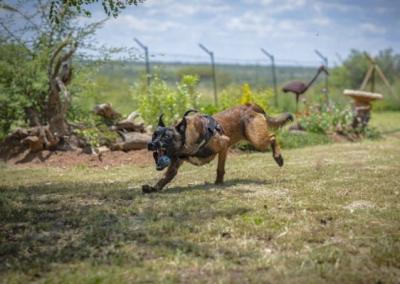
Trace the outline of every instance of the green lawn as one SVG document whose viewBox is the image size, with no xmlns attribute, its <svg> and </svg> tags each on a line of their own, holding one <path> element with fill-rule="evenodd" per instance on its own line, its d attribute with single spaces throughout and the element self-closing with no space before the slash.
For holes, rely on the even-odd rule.
<svg viewBox="0 0 400 284">
<path fill-rule="evenodd" d="M 51 283 L 186 282 L 271 283 L 400 283 L 400 131 L 400 113 L 373 114 L 372 123 L 386 133 L 383 139 L 358 143 L 332 144 L 283 151 L 286 164 L 282 169 L 278 168 L 269 153 L 235 154 L 228 158 L 225 186 L 213 186 L 216 163 L 201 167 L 185 165 L 175 180 L 161 193 L 142 195 L 140 188 L 142 184 L 155 182 L 160 175 L 153 167 L 143 168 L 126 166 L 108 169 L 90 168 L 82 166 L 70 169 L 50 168 L 20 169 L 2 166 L 0 172 L 0 283 L 25 283 L 32 281 Z"/>
</svg>

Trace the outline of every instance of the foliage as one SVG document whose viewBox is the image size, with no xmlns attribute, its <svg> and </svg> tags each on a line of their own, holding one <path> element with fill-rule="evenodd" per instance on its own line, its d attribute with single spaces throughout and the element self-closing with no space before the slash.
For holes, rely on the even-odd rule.
<svg viewBox="0 0 400 284">
<path fill-rule="evenodd" d="M 353 111 L 348 108 L 344 109 L 340 109 L 334 106 L 327 108 L 320 106 L 315 106 L 313 109 L 299 118 L 299 123 L 301 127 L 307 131 L 314 133 L 327 134 L 335 132 L 338 128 L 344 131 L 351 131 L 351 124 L 353 120 Z"/>
<path fill-rule="evenodd" d="M 34 50 L 27 50 L 23 45 L 12 43 L 1 43 L 0 48 L 0 132 L 7 133 L 13 124 L 27 122 L 28 118 L 27 109 L 35 111 L 39 116 L 40 123 L 44 121 L 45 102 L 47 97 L 48 91 L 47 65 L 49 61 L 49 52 L 47 48 L 40 46 Z M 32 56 L 31 52 L 36 55 Z"/>
<path fill-rule="evenodd" d="M 271 89 L 266 89 L 258 91 L 252 91 L 248 83 L 244 83 L 241 89 L 236 86 L 232 85 L 225 89 L 220 93 L 218 111 L 221 111 L 231 107 L 246 103 L 255 103 L 259 105 L 268 113 L 274 113 L 278 111 L 273 107 L 272 108 L 273 93 Z"/>
<path fill-rule="evenodd" d="M 79 14 L 83 14 L 86 16 L 91 16 L 91 13 L 85 6 L 99 2 L 99 0 L 51 0 L 50 12 L 49 16 L 50 20 L 51 20 L 57 23 L 61 21 L 59 12 L 62 8 L 66 6 L 70 9 L 72 8 L 76 10 Z M 109 16 L 117 17 L 119 13 L 129 5 L 137 5 L 140 3 L 144 2 L 144 0 L 128 0 L 120 1 L 122 0 L 117 1 L 113 0 L 100 0 L 101 4 L 106 14 Z"/>
<path fill-rule="evenodd" d="M 110 121 L 93 114 L 90 116 L 91 120 L 86 122 L 86 128 L 82 129 L 76 129 L 75 131 L 77 135 L 85 139 L 87 144 L 93 147 L 105 146 L 109 146 L 116 141 L 119 136 L 116 132 L 109 129 Z"/>
<path fill-rule="evenodd" d="M 370 64 L 363 51 L 355 50 L 353 49 L 343 63 L 344 65 L 333 69 L 331 82 L 335 85 L 340 85 L 343 87 L 357 89 L 359 88 L 366 74 Z M 392 84 L 400 75 L 400 54 L 394 54 L 393 49 L 386 49 L 380 51 L 374 59 L 382 70 L 385 75 Z"/>
<path fill-rule="evenodd" d="M 0 19 L 2 30 L 0 49 L 0 136 L 5 135 L 14 126 L 18 126 L 51 124 L 60 133 L 65 133 L 58 126 L 66 127 L 64 123 L 56 123 L 65 121 L 65 117 L 70 105 L 71 96 L 67 86 L 70 82 L 73 74 L 72 59 L 78 44 L 85 45 L 85 40 L 101 25 L 102 21 L 83 25 L 76 21 L 79 14 L 65 6 L 59 7 L 59 16 L 62 22 L 54 23 L 50 22 L 48 18 L 50 11 L 50 1 L 41 1 L 32 3 L 28 1 L 18 1 L 6 7 L 6 17 Z"/>
<path fill-rule="evenodd" d="M 352 123 L 355 118 L 354 110 L 350 108 L 341 108 L 334 106 L 327 108 L 322 106 L 318 106 L 313 108 L 310 112 L 303 114 L 298 120 L 301 127 L 308 132 L 312 133 L 328 135 L 337 132 L 343 135 L 351 137 L 353 136 L 357 137 L 361 136 L 372 139 L 380 138 L 381 136 L 379 131 L 369 125 L 362 127 L 353 128 Z"/>
<path fill-rule="evenodd" d="M 68 118 L 72 121 L 76 121 L 85 120 L 92 110 L 95 105 L 107 102 L 112 104 L 117 111 L 125 116 L 131 113 L 137 106 L 137 101 L 133 94 L 133 89 L 130 80 L 116 76 L 109 76 L 100 72 L 104 65 L 108 64 L 108 61 L 98 60 L 92 60 L 87 62 L 77 62 L 76 64 L 74 80 L 71 82 L 70 89 L 72 96 L 72 102 Z M 116 63 L 116 69 L 120 65 L 126 65 Z"/>
<path fill-rule="evenodd" d="M 198 76 L 185 75 L 178 84 L 176 88 L 171 87 L 156 74 L 152 79 L 151 85 L 148 90 L 144 80 L 134 86 L 133 91 L 138 108 L 145 122 L 154 126 L 157 122 L 160 114 L 164 114 L 165 122 L 171 124 L 178 121 L 187 110 L 191 108 L 195 108 L 199 106 L 199 101 L 200 97 L 196 89 L 198 82 Z"/>
<path fill-rule="evenodd" d="M 198 91 L 197 92 L 197 87 L 199 83 L 199 77 L 195 75 L 183 75 L 180 83 L 177 87 L 179 92 L 185 95 L 189 100 L 190 105 L 195 109 L 199 109 L 199 103 L 200 95 Z"/>
<path fill-rule="evenodd" d="M 245 104 L 250 103 L 252 100 L 252 93 L 250 87 L 248 83 L 246 83 L 242 85 L 242 95 L 240 99 L 240 104 L 244 105 Z"/>
</svg>

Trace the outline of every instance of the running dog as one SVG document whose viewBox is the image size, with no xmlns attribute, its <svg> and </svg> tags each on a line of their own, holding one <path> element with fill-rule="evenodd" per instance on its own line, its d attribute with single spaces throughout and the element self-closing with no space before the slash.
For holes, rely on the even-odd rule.
<svg viewBox="0 0 400 284">
<path fill-rule="evenodd" d="M 163 170 L 166 166 L 168 168 L 164 176 L 154 186 L 146 185 L 141 186 L 144 193 L 149 193 L 162 190 L 176 175 L 180 166 L 185 161 L 189 162 L 195 165 L 201 165 L 211 162 L 218 154 L 218 161 L 217 174 L 215 184 L 222 184 L 224 179 L 225 169 L 225 163 L 227 156 L 229 147 L 235 144 L 241 140 L 248 140 L 258 151 L 266 151 L 270 145 L 272 149 L 272 155 L 277 164 L 282 168 L 284 161 L 280 149 L 275 136 L 270 130 L 275 129 L 282 126 L 289 121 L 293 121 L 293 116 L 287 112 L 277 118 L 273 118 L 268 116 L 261 107 L 255 104 L 247 104 L 245 105 L 237 106 L 211 116 L 203 115 L 194 110 L 187 111 L 179 123 L 171 127 L 166 127 L 161 116 L 159 118 L 158 126 L 153 135 L 152 140 L 148 145 L 148 149 L 152 151 L 157 166 L 157 170 Z"/>
</svg>

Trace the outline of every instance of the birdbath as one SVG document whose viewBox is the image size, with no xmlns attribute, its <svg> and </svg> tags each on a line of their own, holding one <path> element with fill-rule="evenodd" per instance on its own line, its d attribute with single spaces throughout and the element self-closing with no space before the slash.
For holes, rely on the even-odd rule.
<svg viewBox="0 0 400 284">
<path fill-rule="evenodd" d="M 356 114 L 352 124 L 353 129 L 359 126 L 362 128 L 366 127 L 370 119 L 370 112 L 372 108 L 372 102 L 374 101 L 383 99 L 383 95 L 378 93 L 374 93 L 363 91 L 357 90 L 353 90 L 345 89 L 343 94 L 352 98 L 354 102 L 355 110 Z"/>
</svg>

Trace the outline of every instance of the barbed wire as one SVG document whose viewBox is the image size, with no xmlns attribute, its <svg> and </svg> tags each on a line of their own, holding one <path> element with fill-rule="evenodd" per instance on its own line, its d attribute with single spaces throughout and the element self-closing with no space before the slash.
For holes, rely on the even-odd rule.
<svg viewBox="0 0 400 284">
<path fill-rule="evenodd" d="M 150 58 L 157 60 L 155 61 L 170 62 L 195 63 L 198 64 L 208 64 L 209 60 L 207 56 L 194 54 L 182 53 L 172 53 L 160 51 L 154 51 L 150 53 Z M 269 59 L 264 58 L 242 59 L 220 56 L 216 56 L 215 59 L 216 63 L 220 64 L 239 65 L 270 65 Z M 279 65 L 292 65 L 301 67 L 302 66 L 306 66 L 308 67 L 321 65 L 321 62 L 317 60 L 299 60 L 295 59 L 281 58 L 274 61 Z"/>
</svg>

